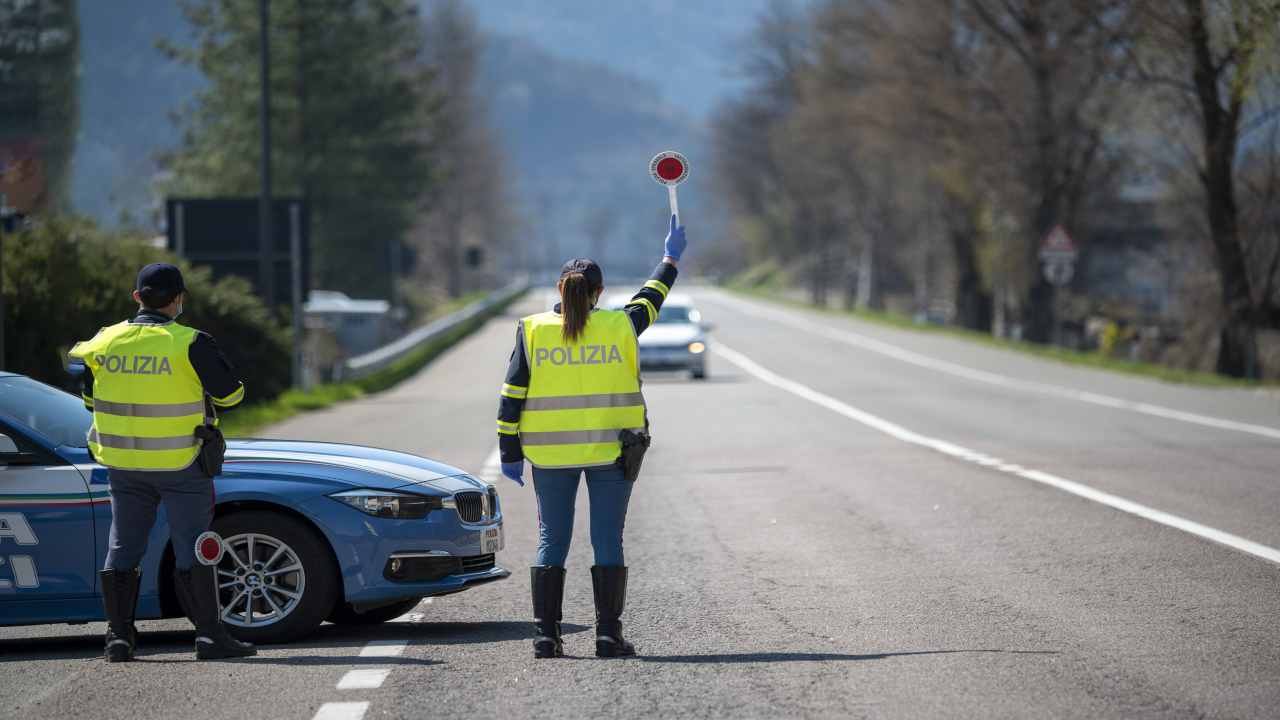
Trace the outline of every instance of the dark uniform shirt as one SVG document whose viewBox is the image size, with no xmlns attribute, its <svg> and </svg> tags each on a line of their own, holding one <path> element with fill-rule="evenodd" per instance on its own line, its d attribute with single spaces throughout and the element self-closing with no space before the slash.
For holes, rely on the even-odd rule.
<svg viewBox="0 0 1280 720">
<path fill-rule="evenodd" d="M 212 417 L 214 408 L 221 410 L 230 409 L 241 402 L 244 395 L 242 382 L 234 372 L 234 367 L 225 357 L 211 336 L 198 330 L 189 350 L 189 359 L 206 393 L 207 412 Z M 168 316 L 154 311 L 142 310 L 129 322 L 133 324 L 166 324 L 173 321 Z M 87 408 L 93 410 L 93 375 L 86 366 L 83 373 L 83 387 L 82 394 Z"/>
<path fill-rule="evenodd" d="M 644 287 L 623 307 L 634 327 L 637 337 L 657 319 L 658 313 L 678 274 L 676 266 L 663 261 L 657 267 Z M 518 324 L 515 347 L 511 356 L 505 382 L 507 387 L 527 392 L 530 378 L 530 372 L 523 339 L 523 322 Z M 500 400 L 498 420 L 513 424 L 518 423 L 525 401 L 524 397 L 514 397 L 505 390 Z M 499 432 L 500 457 L 502 462 L 516 462 L 524 459 L 519 435 Z M 559 312 L 561 307 L 557 304 L 554 311 Z"/>
</svg>

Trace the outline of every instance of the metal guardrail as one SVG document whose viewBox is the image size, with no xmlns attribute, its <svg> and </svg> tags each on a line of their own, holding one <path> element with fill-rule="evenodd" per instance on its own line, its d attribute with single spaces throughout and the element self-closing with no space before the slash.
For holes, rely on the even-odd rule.
<svg viewBox="0 0 1280 720">
<path fill-rule="evenodd" d="M 384 346 L 364 354 L 350 358 L 343 364 L 343 375 L 345 380 L 359 379 L 388 366 L 430 341 L 483 314 L 495 307 L 511 300 L 528 290 L 530 283 L 529 278 L 522 278 L 476 302 L 454 313 L 423 326 Z"/>
</svg>

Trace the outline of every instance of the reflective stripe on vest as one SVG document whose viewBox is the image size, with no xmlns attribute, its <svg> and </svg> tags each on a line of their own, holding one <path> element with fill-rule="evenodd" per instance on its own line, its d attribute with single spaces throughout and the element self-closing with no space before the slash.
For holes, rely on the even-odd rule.
<svg viewBox="0 0 1280 720">
<path fill-rule="evenodd" d="M 519 432 L 526 457 L 537 467 L 587 467 L 614 464 L 620 453 L 619 431 L 645 428 L 645 406 L 639 380 L 638 345 L 630 318 L 622 311 L 597 310 L 591 314 L 582 335 L 571 344 L 563 339 L 563 318 L 553 312 L 530 316 L 521 320 L 531 376 L 519 423 Z"/>
<path fill-rule="evenodd" d="M 197 446 L 199 441 L 194 435 L 156 438 L 119 436 L 100 433 L 96 430 L 91 429 L 89 435 L 90 442 L 95 443 L 101 447 L 126 450 L 175 450 Z"/>
<path fill-rule="evenodd" d="M 203 416 L 205 409 L 204 402 L 154 404 L 118 403 L 101 400 L 95 400 L 94 405 L 95 411 L 107 414 L 132 417 L 179 417 L 198 414 Z"/>
<path fill-rule="evenodd" d="M 524 407 L 524 411 L 603 408 L 632 406 L 645 404 L 642 393 L 634 393 L 618 393 L 594 395 L 545 397 L 531 398 L 527 400 Z"/>
<path fill-rule="evenodd" d="M 103 329 L 91 340 L 77 344 L 69 354 L 83 361 L 93 375 L 93 425 L 88 438 L 89 448 L 98 462 L 111 468 L 150 471 L 180 470 L 190 466 L 197 456 L 202 443 L 194 435 L 195 428 L 206 421 L 205 392 L 189 359 L 189 350 L 197 331 L 172 322 L 160 325 L 123 322 Z"/>
</svg>

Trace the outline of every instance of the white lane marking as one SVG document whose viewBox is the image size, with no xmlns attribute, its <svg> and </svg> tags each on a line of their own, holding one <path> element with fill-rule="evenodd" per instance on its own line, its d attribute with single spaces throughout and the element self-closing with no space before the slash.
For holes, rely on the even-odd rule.
<svg viewBox="0 0 1280 720">
<path fill-rule="evenodd" d="M 378 689 L 383 684 L 391 672 L 392 668 L 361 668 L 352 670 L 345 674 L 337 684 L 335 689 L 344 690 Z"/>
<path fill-rule="evenodd" d="M 403 654 L 408 644 L 408 640 L 373 640 L 366 644 L 359 654 L 360 657 L 395 657 Z"/>
<path fill-rule="evenodd" d="M 323 703 L 312 720 L 361 720 L 368 708 L 370 703 L 366 702 L 337 702 Z"/>
<path fill-rule="evenodd" d="M 928 448 L 943 454 L 1049 486 L 1139 517 L 1189 533 L 1275 563 L 1280 564 L 1280 550 L 1155 509 L 1140 504 L 1046 472 L 1022 467 L 946 441 L 923 435 L 854 407 L 802 384 L 783 377 L 759 365 L 746 356 L 718 342 L 712 347 L 714 351 L 744 371 L 758 379 L 904 442 Z"/>
<path fill-rule="evenodd" d="M 898 347 L 889 343 L 854 332 L 824 326 L 785 312 L 734 299 L 733 308 L 748 315 L 767 319 L 918 366 L 974 381 L 1037 394 L 1068 399 L 1178 421 L 1226 430 L 1248 433 L 1280 441 L 1280 428 L 1235 421 L 1061 386 L 1023 380 L 938 359 Z"/>
<path fill-rule="evenodd" d="M 500 448 L 496 445 L 484 462 L 481 472 L 481 479 L 495 484 L 501 476 Z"/>
</svg>

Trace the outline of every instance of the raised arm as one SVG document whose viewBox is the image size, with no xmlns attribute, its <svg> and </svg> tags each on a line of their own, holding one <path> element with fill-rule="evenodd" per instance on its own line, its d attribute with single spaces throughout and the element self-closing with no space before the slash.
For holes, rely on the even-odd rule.
<svg viewBox="0 0 1280 720">
<path fill-rule="evenodd" d="M 640 290 L 624 308 L 633 323 L 637 336 L 656 321 L 662 305 L 675 281 L 678 274 L 677 263 L 687 244 L 684 226 L 677 225 L 677 218 L 673 214 L 665 243 L 663 260 L 654 270 L 650 278 Z"/>
</svg>

